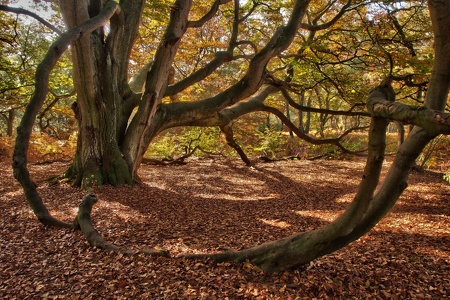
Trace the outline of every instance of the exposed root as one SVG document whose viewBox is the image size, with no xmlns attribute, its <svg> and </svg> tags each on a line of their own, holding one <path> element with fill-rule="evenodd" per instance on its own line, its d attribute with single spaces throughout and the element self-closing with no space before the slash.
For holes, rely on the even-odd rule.
<svg viewBox="0 0 450 300">
<path fill-rule="evenodd" d="M 107 251 L 111 251 L 117 253 L 122 253 L 125 255 L 129 256 L 142 253 L 143 254 L 153 256 L 163 256 L 168 257 L 171 255 L 168 251 L 156 249 L 149 248 L 145 248 L 138 250 L 134 250 L 130 249 L 122 248 L 114 244 L 107 242 L 98 232 L 94 227 L 90 216 L 92 211 L 93 206 L 98 200 L 95 194 L 87 194 L 83 199 L 79 206 L 78 213 L 73 223 L 74 228 L 80 229 L 88 242 L 91 246 Z"/>
</svg>

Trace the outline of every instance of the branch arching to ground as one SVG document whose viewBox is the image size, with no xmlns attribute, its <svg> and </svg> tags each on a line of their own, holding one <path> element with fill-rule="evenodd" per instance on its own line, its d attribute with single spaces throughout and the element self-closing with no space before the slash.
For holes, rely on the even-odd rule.
<svg viewBox="0 0 450 300">
<path fill-rule="evenodd" d="M 110 1 L 105 7 L 103 11 L 95 17 L 87 21 L 83 24 L 67 31 L 61 34 L 57 40 L 52 44 L 43 60 L 37 67 L 36 74 L 35 91 L 27 106 L 23 117 L 17 130 L 17 134 L 13 157 L 13 169 L 15 178 L 23 187 L 28 203 L 39 220 L 43 225 L 58 226 L 72 228 L 73 225 L 58 220 L 51 215 L 37 192 L 35 183 L 31 180 L 27 166 L 27 154 L 31 132 L 38 113 L 42 106 L 48 91 L 50 74 L 60 57 L 74 40 L 94 30 L 108 21 L 112 15 L 116 12 L 118 5 L 115 1 Z"/>
</svg>

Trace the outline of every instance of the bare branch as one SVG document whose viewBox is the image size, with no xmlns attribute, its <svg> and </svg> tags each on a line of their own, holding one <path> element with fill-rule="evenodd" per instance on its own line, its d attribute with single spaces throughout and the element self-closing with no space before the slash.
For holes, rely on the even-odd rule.
<svg viewBox="0 0 450 300">
<path fill-rule="evenodd" d="M 351 109 L 346 111 L 334 110 L 315 108 L 300 105 L 294 101 L 285 88 L 280 88 L 281 91 L 284 97 L 288 102 L 291 106 L 299 110 L 311 112 L 322 113 L 333 115 L 357 116 L 370 116 L 370 114 L 366 112 L 359 112 L 351 111 L 356 107 L 354 106 L 353 105 Z"/>
<path fill-rule="evenodd" d="M 21 8 L 12 7 L 4 5 L 0 5 L 0 10 L 8 12 L 10 12 L 18 14 L 22 14 L 27 15 L 35 19 L 41 23 L 46 26 L 59 35 L 63 34 L 60 30 L 38 15 L 28 10 Z"/>
<path fill-rule="evenodd" d="M 196 21 L 190 21 L 187 23 L 187 27 L 196 28 L 203 26 L 206 22 L 213 18 L 214 16 L 217 12 L 220 6 L 220 5 L 228 3 L 233 0 L 216 0 L 209 11 L 200 19 Z"/>
<path fill-rule="evenodd" d="M 348 2 L 343 6 L 339 12 L 333 19 L 326 23 L 317 26 L 317 22 L 320 17 L 330 8 L 332 4 L 328 5 L 312 22 L 312 24 L 308 24 L 304 23 L 301 24 L 300 27 L 301 28 L 313 31 L 323 30 L 328 28 L 335 24 L 346 12 L 350 11 L 349 7 L 350 7 L 352 1 L 348 0 Z"/>
</svg>

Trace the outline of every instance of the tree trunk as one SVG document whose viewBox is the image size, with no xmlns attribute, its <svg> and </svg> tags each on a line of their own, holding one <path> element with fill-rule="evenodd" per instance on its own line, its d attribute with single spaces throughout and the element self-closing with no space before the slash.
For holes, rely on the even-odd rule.
<svg viewBox="0 0 450 300">
<path fill-rule="evenodd" d="M 218 261 L 234 260 L 232 261 L 242 262 L 247 260 L 269 273 L 289 269 L 306 263 L 328 252 L 328 248 L 333 246 L 335 241 L 344 238 L 353 232 L 359 223 L 363 222 L 372 202 L 374 191 L 378 184 L 384 157 L 386 131 L 389 121 L 383 118 L 372 117 L 372 119 L 369 136 L 369 152 L 367 161 L 363 176 L 357 193 L 354 200 L 343 214 L 330 224 L 314 231 L 294 235 L 281 240 L 265 244 L 249 249 L 236 252 L 231 252 L 209 255 L 203 255 Z M 388 90 L 389 97 L 384 97 L 384 94 L 376 90 L 370 95 L 368 103 L 380 99 L 394 100 L 395 94 L 390 86 L 386 85 L 378 89 Z M 197 257 L 202 255 L 194 255 L 190 257 Z"/>
<path fill-rule="evenodd" d="M 304 132 L 305 134 L 309 134 L 310 133 L 311 125 L 311 112 L 307 111 L 309 112 L 306 112 L 306 120 L 304 122 Z M 310 96 L 308 96 L 307 106 L 310 107 L 311 107 L 312 101 L 312 97 Z"/>
<path fill-rule="evenodd" d="M 13 108 L 11 108 L 8 113 L 7 128 L 7 136 L 11 137 L 12 136 L 13 136 L 14 121 L 15 117 L 15 109 Z"/>
<path fill-rule="evenodd" d="M 234 149 L 235 149 L 238 154 L 241 158 L 246 164 L 247 166 L 251 166 L 251 162 L 243 150 L 235 140 L 234 137 L 233 131 L 230 125 L 228 123 L 227 125 L 221 126 L 220 127 L 221 130 L 224 134 L 228 145 Z"/>
<path fill-rule="evenodd" d="M 131 168 L 123 158 L 121 147 L 130 112 L 129 105 L 131 91 L 127 86 L 127 75 L 128 57 L 136 31 L 137 25 L 144 1 L 133 1 L 133 4 L 123 4 L 120 11 L 110 19 L 109 32 L 107 36 L 101 26 L 90 34 L 84 35 L 73 43 L 71 48 L 74 73 L 74 83 L 77 94 L 77 101 L 74 106 L 74 110 L 78 123 L 77 153 L 73 164 L 66 174 L 74 179 L 74 184 L 87 188 L 95 184 L 110 184 L 114 185 L 131 184 L 132 180 Z M 60 5 L 67 27 L 72 28 L 86 22 L 99 13 L 102 8 L 102 1 L 63 1 Z"/>
<path fill-rule="evenodd" d="M 404 126 L 401 122 L 397 121 L 395 121 L 395 125 L 396 125 L 398 131 L 397 136 L 397 147 L 399 148 L 404 141 L 405 137 L 405 130 Z"/>
<path fill-rule="evenodd" d="M 270 60 L 286 49 L 294 39 L 310 1 L 306 0 L 295 1 L 290 18 L 250 60 L 246 74 L 235 84 L 213 97 L 199 101 L 163 104 L 173 60 L 181 38 L 189 24 L 193 26 L 199 22 L 187 21 L 192 0 L 177 0 L 171 10 L 170 21 L 164 36 L 156 52 L 154 61 L 147 74 L 143 93 L 133 92 L 127 82 L 128 60 L 145 0 L 127 1 L 112 1 L 90 0 L 60 0 L 61 11 L 70 30 L 62 34 L 52 46 L 36 72 L 36 88 L 18 128 L 13 160 L 14 177 L 22 184 L 28 203 L 42 224 L 69 227 L 80 227 L 91 244 L 106 249 L 117 250 L 101 238 L 92 225 L 89 215 L 95 199 L 91 194 L 84 199 L 75 224 L 67 224 L 54 219 L 44 205 L 28 173 L 26 155 L 33 125 L 47 93 L 49 75 L 61 54 L 71 45 L 74 67 L 74 82 L 79 97 L 74 108 L 79 127 L 79 135 L 76 158 L 69 172 L 77 182 L 87 188 L 97 184 L 110 183 L 115 185 L 132 182 L 137 179 L 137 170 L 143 155 L 153 137 L 162 130 L 177 126 L 225 126 L 233 119 L 255 108 L 276 114 L 285 123 L 292 123 L 280 112 L 261 103 L 275 87 L 261 88 L 268 74 L 266 67 Z M 405 188 L 410 168 L 427 143 L 439 133 L 450 133 L 450 116 L 433 110 L 444 110 L 450 87 L 450 37 L 447 33 L 450 27 L 450 2 L 429 0 L 429 5 L 435 33 L 436 58 L 425 108 L 416 109 L 393 102 L 395 95 L 387 80 L 370 94 L 367 105 L 372 117 L 369 140 L 369 155 L 358 192 L 347 210 L 331 224 L 311 232 L 301 233 L 281 240 L 238 252 L 206 255 L 216 260 L 250 261 L 268 272 L 280 271 L 306 263 L 317 257 L 331 252 L 351 242 L 372 228 L 393 206 Z M 386 126 L 389 118 L 417 125 L 400 148 L 384 182 L 375 194 L 384 157 Z M 138 112 L 129 123 L 131 111 L 138 106 Z M 109 19 L 108 34 L 102 29 Z M 196 79 L 209 71 L 195 73 Z M 227 0 L 216 2 L 219 6 Z M 240 21 L 237 15 L 235 26 Z M 248 101 L 239 102 L 252 96 Z M 237 9 L 240 1 L 235 1 Z"/>
<path fill-rule="evenodd" d="M 73 42 L 80 38 L 84 33 L 88 34 L 105 23 L 118 9 L 117 3 L 113 2 L 108 2 L 103 9 L 97 16 L 62 34 L 52 45 L 41 63 L 37 67 L 35 76 L 36 80 L 35 86 L 35 90 L 25 111 L 17 131 L 17 135 L 13 157 L 13 165 L 14 177 L 23 187 L 27 201 L 40 222 L 46 225 L 66 227 L 72 228 L 73 225 L 62 222 L 54 218 L 47 209 L 37 191 L 35 183 L 31 179 L 27 166 L 27 155 L 30 137 L 39 110 L 42 106 L 48 91 L 50 73 L 60 57 L 69 46 Z"/>
</svg>

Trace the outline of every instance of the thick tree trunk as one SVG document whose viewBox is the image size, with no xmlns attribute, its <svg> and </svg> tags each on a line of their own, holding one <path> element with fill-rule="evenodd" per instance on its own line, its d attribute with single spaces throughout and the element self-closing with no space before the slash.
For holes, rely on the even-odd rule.
<svg viewBox="0 0 450 300">
<path fill-rule="evenodd" d="M 213 97 L 195 102 L 162 104 L 161 99 L 166 94 L 169 75 L 179 42 L 187 27 L 196 26 L 209 18 L 196 21 L 187 21 L 192 0 L 177 0 L 172 8 L 169 25 L 156 53 L 154 62 L 147 75 L 143 95 L 133 93 L 127 83 L 128 60 L 145 0 L 127 1 L 120 1 L 86 0 L 60 1 L 61 9 L 69 28 L 51 47 L 43 62 L 38 66 L 36 74 L 36 90 L 18 128 L 13 160 L 14 175 L 23 187 L 29 205 L 43 224 L 81 229 L 91 245 L 107 250 L 120 251 L 117 247 L 106 242 L 91 224 L 90 213 L 96 198 L 90 194 L 83 200 L 75 222 L 71 225 L 61 222 L 52 217 L 37 192 L 36 187 L 28 173 L 26 155 L 33 125 L 47 93 L 49 75 L 61 55 L 71 43 L 74 66 L 74 80 L 79 98 L 75 109 L 79 127 L 79 136 L 76 159 L 70 170 L 80 184 L 88 188 L 92 185 L 107 183 L 117 184 L 132 183 L 143 155 L 153 137 L 163 129 L 183 125 L 226 126 L 232 119 L 254 109 L 270 111 L 274 108 L 263 106 L 262 101 L 275 87 L 263 88 L 258 95 L 246 102 L 237 103 L 257 92 L 268 77 L 266 67 L 270 60 L 288 47 L 293 41 L 310 0 L 296 0 L 289 21 L 278 29 L 264 47 L 254 55 L 249 64 L 247 73 L 234 85 Z M 349 208 L 332 223 L 318 230 L 299 234 L 243 251 L 210 255 L 205 255 L 216 260 L 250 261 L 268 272 L 283 270 L 297 266 L 346 245 L 368 231 L 390 210 L 406 187 L 409 171 L 416 158 L 431 139 L 439 133 L 450 133 L 450 115 L 435 111 L 444 109 L 450 87 L 450 38 L 447 33 L 450 27 L 450 1 L 429 0 L 429 4 L 435 35 L 436 58 L 425 108 L 417 109 L 393 102 L 394 94 L 387 81 L 371 93 L 367 105 L 372 117 L 369 141 L 369 155 L 359 189 Z M 389 118 L 418 125 L 402 145 L 384 182 L 375 195 L 384 155 L 386 126 Z M 234 52 L 232 46 L 225 56 L 221 55 L 202 72 L 197 72 L 191 79 L 203 76 Z M 132 110 L 137 106 L 139 111 L 128 126 L 128 120 Z M 108 35 L 104 33 L 103 25 L 110 21 Z M 276 109 L 275 114 L 280 113 L 284 123 L 292 123 Z M 215 1 L 215 8 L 229 1 Z M 183 88 L 184 84 L 174 85 L 173 90 Z M 237 14 L 235 26 L 240 22 Z M 234 1 L 237 9 L 240 1 Z"/>
<path fill-rule="evenodd" d="M 418 156 L 429 142 L 438 134 L 449 130 L 450 115 L 431 110 L 443 110 L 447 101 L 450 88 L 450 37 L 447 33 L 450 28 L 450 1 L 428 1 L 436 40 L 435 44 L 436 58 L 433 70 L 432 80 L 425 104 L 426 108 L 416 109 L 392 102 L 396 95 L 386 81 L 371 93 L 367 102 L 367 107 L 372 115 L 372 119 L 369 140 L 369 154 L 364 173 L 358 192 L 349 208 L 339 217 L 335 221 L 324 227 L 310 232 L 302 233 L 274 242 L 241 251 L 206 255 L 193 255 L 190 257 L 209 257 L 218 261 L 232 260 L 241 262 L 247 260 L 268 272 L 282 271 L 308 262 L 316 258 L 339 249 L 363 235 L 376 225 L 382 217 L 386 215 L 395 204 L 407 186 L 407 180 L 410 170 Z M 415 127 L 401 146 L 389 171 L 378 191 L 374 194 L 378 182 L 384 153 L 386 128 L 387 124 L 384 118 L 392 118 L 396 120 L 410 122 L 422 127 Z"/>
<path fill-rule="evenodd" d="M 74 179 L 74 184 L 87 188 L 95 184 L 106 184 L 119 185 L 132 183 L 131 167 L 124 160 L 120 146 L 123 140 L 130 110 L 127 105 L 128 95 L 132 92 L 126 87 L 128 58 L 136 30 L 136 26 L 143 6 L 142 1 L 136 1 L 132 4 L 123 4 L 119 13 L 112 17 L 110 21 L 110 32 L 106 35 L 102 26 L 90 34 L 84 35 L 72 44 L 72 59 L 74 67 L 74 83 L 77 94 L 77 101 L 75 108 L 79 131 L 77 145 L 77 152 L 73 164 L 66 174 Z M 94 17 L 102 7 L 102 1 L 63 1 L 61 5 L 61 9 L 67 25 L 70 29 Z"/>
<path fill-rule="evenodd" d="M 143 156 L 149 145 L 153 137 L 153 120 L 165 94 L 167 83 L 172 67 L 173 61 L 182 37 L 187 29 L 189 12 L 192 4 L 192 0 L 176 0 L 171 13 L 171 17 L 168 26 L 156 52 L 154 61 L 148 73 L 145 85 L 145 89 L 136 114 L 130 124 L 125 137 L 123 147 L 125 160 L 130 167 L 131 176 L 137 177 L 137 171 L 140 166 Z"/>
</svg>

